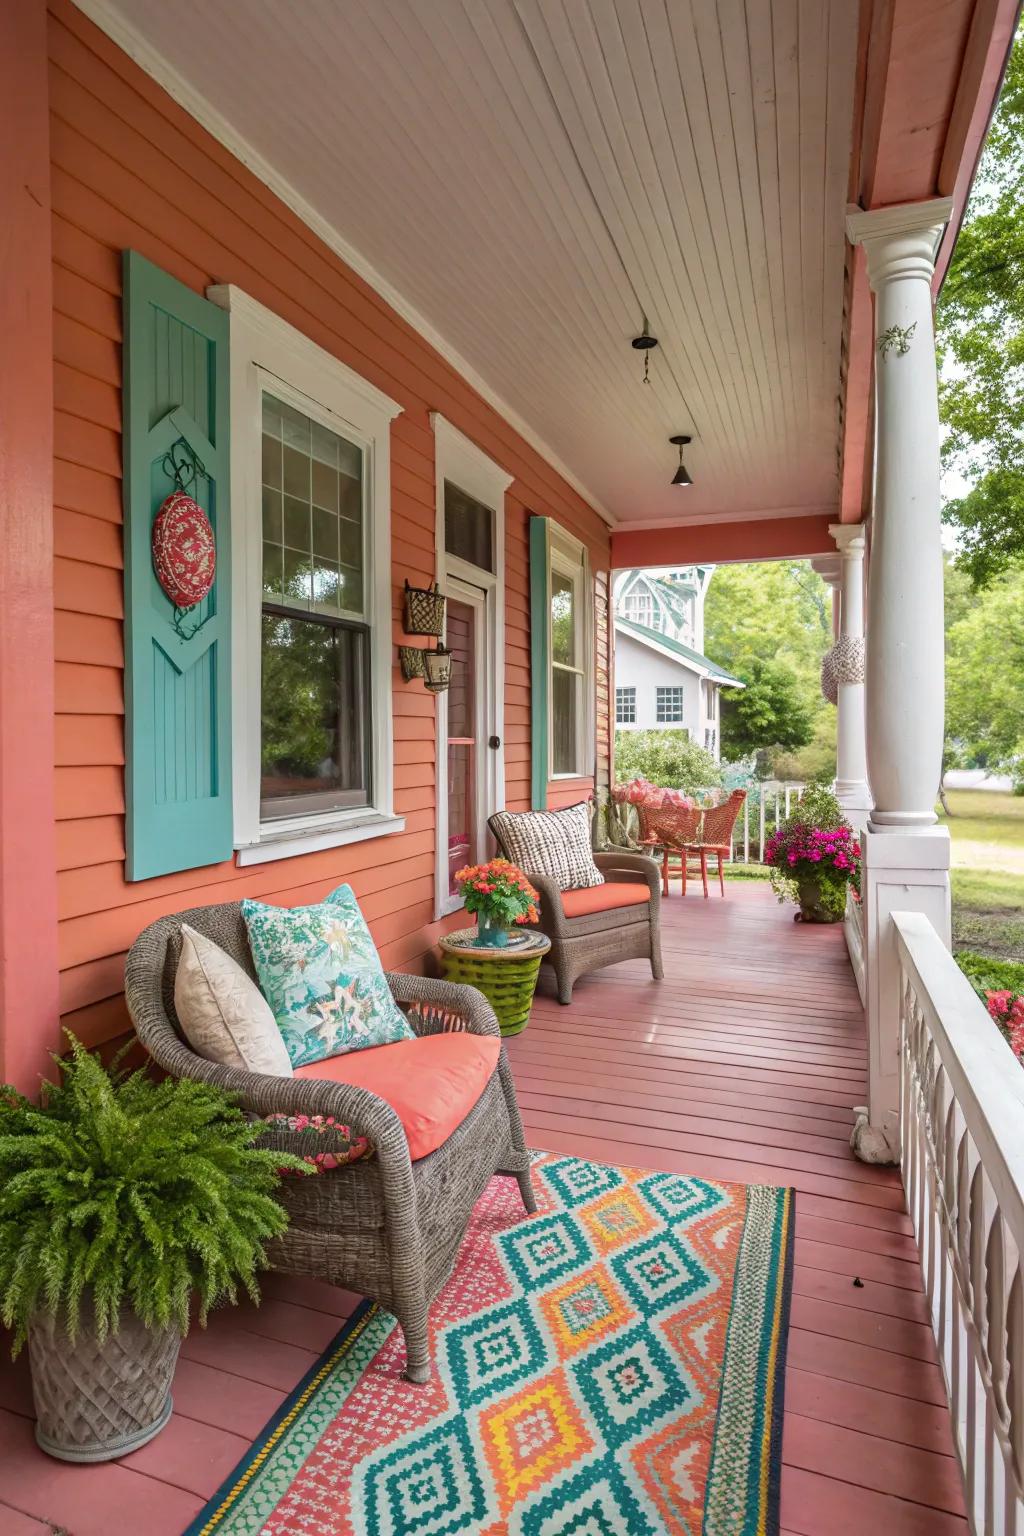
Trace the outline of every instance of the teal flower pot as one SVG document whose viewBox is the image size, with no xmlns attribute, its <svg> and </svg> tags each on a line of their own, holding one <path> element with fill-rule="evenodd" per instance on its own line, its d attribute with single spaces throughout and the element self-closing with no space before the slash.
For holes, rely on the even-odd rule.
<svg viewBox="0 0 1024 1536">
<path fill-rule="evenodd" d="M 507 948 L 509 941 L 509 931 L 507 925 L 497 919 L 489 917 L 483 913 L 479 913 L 477 919 L 478 934 L 477 942 L 480 947 L 501 948 Z"/>
</svg>

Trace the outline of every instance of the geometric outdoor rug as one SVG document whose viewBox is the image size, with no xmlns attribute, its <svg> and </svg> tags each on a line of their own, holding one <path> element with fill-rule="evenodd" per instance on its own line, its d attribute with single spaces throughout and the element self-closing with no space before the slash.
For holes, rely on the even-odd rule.
<svg viewBox="0 0 1024 1536">
<path fill-rule="evenodd" d="M 403 1381 L 404 1347 L 393 1317 L 368 1302 L 359 1309 L 184 1536 L 538 1536 L 769 1536 L 778 1532 L 778 1489 L 794 1207 L 791 1189 L 735 1185 L 542 1153 L 533 1164 L 539 1212 L 526 1219 L 514 1180 L 495 1177 L 478 1204 L 454 1273 L 432 1308 L 433 1381 L 421 1387 Z"/>
</svg>

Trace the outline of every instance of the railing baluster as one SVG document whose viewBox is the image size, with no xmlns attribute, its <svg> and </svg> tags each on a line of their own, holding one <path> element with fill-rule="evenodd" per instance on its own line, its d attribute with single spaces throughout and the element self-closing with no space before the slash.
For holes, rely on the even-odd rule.
<svg viewBox="0 0 1024 1536">
<path fill-rule="evenodd" d="M 905 1191 L 918 1242 L 926 1294 L 954 1423 L 956 1447 L 964 1475 L 968 1516 L 973 1536 L 1024 1536 L 1022 1473 L 1024 1466 L 1024 1161 L 1018 1129 L 1024 1116 L 1024 1075 L 930 924 L 922 915 L 896 913 L 894 917 L 900 968 L 900 1138 Z"/>
</svg>

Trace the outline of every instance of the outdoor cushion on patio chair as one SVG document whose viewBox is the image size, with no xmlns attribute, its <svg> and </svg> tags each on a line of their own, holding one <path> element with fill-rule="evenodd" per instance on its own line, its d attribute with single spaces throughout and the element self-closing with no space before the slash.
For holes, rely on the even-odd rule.
<svg viewBox="0 0 1024 1536">
<path fill-rule="evenodd" d="M 400 1119 L 407 1138 L 411 1160 L 415 1162 L 435 1151 L 454 1133 L 476 1105 L 496 1067 L 500 1051 L 500 1040 L 463 1031 L 450 1031 L 324 1059 L 295 1069 L 296 1078 L 323 1079 L 369 1090 L 392 1107 Z"/>
<path fill-rule="evenodd" d="M 551 949 L 543 962 L 554 966 L 559 1002 L 570 1004 L 574 982 L 580 975 L 629 958 L 649 958 L 654 979 L 664 977 L 660 936 L 660 878 L 657 864 L 645 855 L 619 851 L 593 854 L 594 863 L 606 884 L 565 892 L 554 877 L 525 866 L 524 871 L 541 895 L 540 921 L 533 926 L 551 940 Z M 633 892 L 625 903 L 586 908 L 585 900 L 598 897 L 611 886 L 627 886 Z M 503 838 L 502 817 L 492 815 L 488 824 L 506 858 L 511 856 Z M 586 909 L 574 913 L 570 910 L 577 899 Z M 641 885 L 646 889 L 647 899 L 637 898 Z"/>
<path fill-rule="evenodd" d="M 417 1037 L 461 1031 L 491 1045 L 492 1065 L 474 1105 L 437 1149 L 413 1162 L 406 1130 L 394 1107 L 364 1085 L 326 1079 L 323 1061 L 301 1076 L 277 1077 L 211 1063 L 196 1054 L 182 1037 L 174 1007 L 174 984 L 184 921 L 216 942 L 255 980 L 255 970 L 239 902 L 189 910 L 151 923 L 133 943 L 126 960 L 125 996 L 138 1037 L 160 1067 L 173 1076 L 211 1083 L 236 1096 L 243 1110 L 261 1117 L 271 1113 L 331 1116 L 371 1143 L 375 1156 L 333 1171 L 330 1177 L 283 1180 L 278 1195 L 291 1217 L 287 1232 L 268 1246 L 271 1263 L 278 1270 L 314 1276 L 372 1297 L 397 1317 L 405 1336 L 408 1377 L 419 1382 L 429 1380 L 428 1309 L 452 1269 L 474 1205 L 495 1171 L 516 1176 L 527 1211 L 536 1209 L 520 1115 L 496 1017 L 486 999 L 475 989 L 405 974 L 386 974 L 390 991 Z"/>
<path fill-rule="evenodd" d="M 650 890 L 646 882 L 642 883 L 607 881 L 604 886 L 561 892 L 562 909 L 566 917 L 576 917 L 638 905 L 650 901 Z"/>
</svg>

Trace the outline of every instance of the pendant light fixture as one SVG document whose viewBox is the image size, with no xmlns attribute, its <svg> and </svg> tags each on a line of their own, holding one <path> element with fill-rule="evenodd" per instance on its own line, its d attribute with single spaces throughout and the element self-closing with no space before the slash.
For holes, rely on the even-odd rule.
<svg viewBox="0 0 1024 1536">
<path fill-rule="evenodd" d="M 650 334 L 648 324 L 647 317 L 643 316 L 643 324 L 642 333 L 631 340 L 631 348 L 643 353 L 643 375 L 642 382 L 646 385 L 649 381 L 649 361 L 651 351 L 658 347 L 659 343 L 657 338 Z"/>
<path fill-rule="evenodd" d="M 679 455 L 678 467 L 671 481 L 672 486 L 688 486 L 692 484 L 692 479 L 683 462 L 683 448 L 692 442 L 692 436 L 679 434 L 671 436 L 669 440 L 671 444 L 678 447 Z"/>
</svg>

